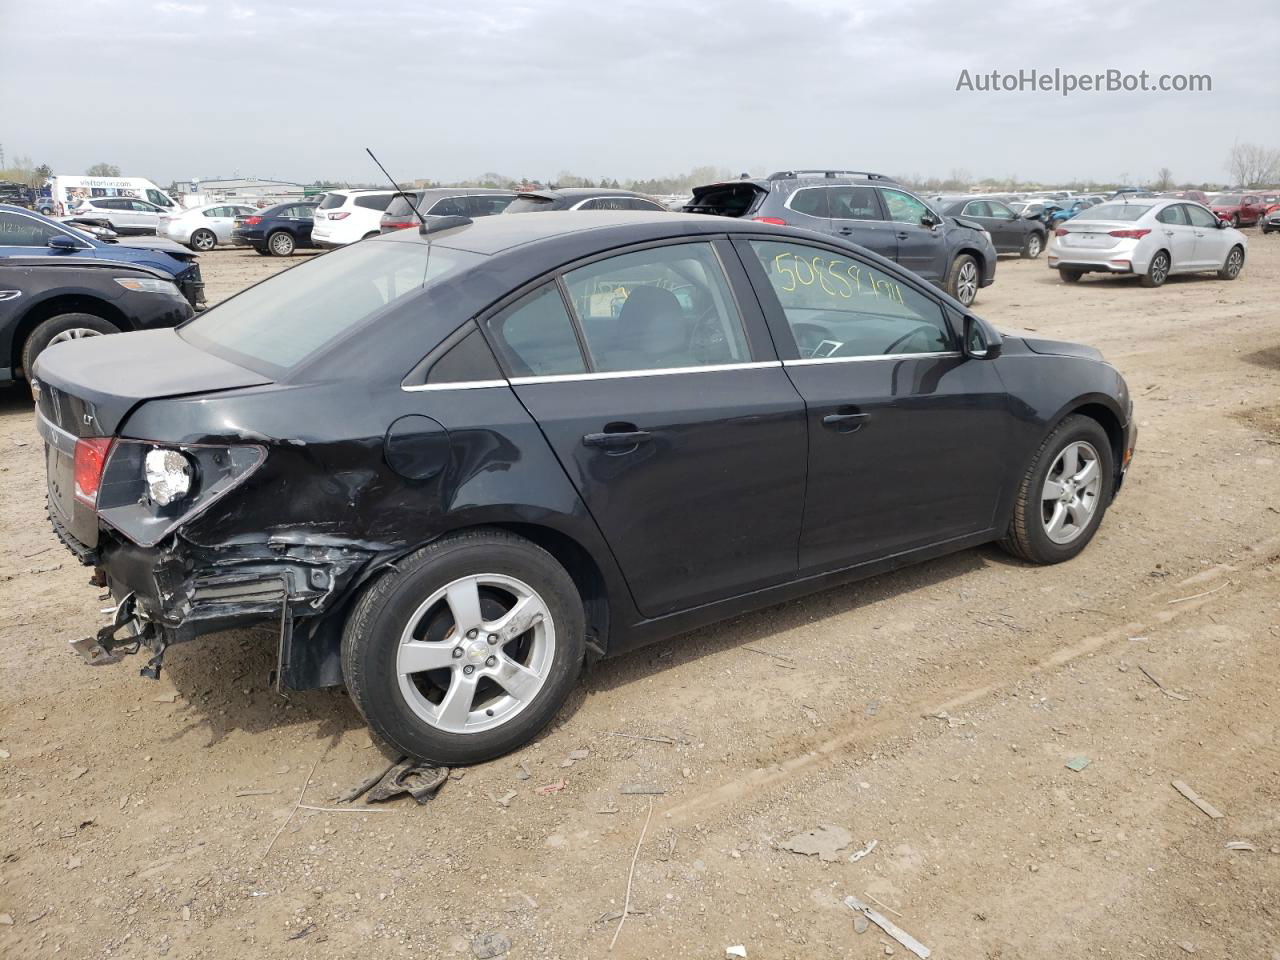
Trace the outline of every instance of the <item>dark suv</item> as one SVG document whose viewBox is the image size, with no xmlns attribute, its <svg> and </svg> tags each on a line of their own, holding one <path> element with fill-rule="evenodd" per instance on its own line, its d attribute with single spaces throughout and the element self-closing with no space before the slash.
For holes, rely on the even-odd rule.
<svg viewBox="0 0 1280 960">
<path fill-rule="evenodd" d="M 458 188 L 431 188 L 408 191 L 392 198 L 380 221 L 380 233 L 386 233 L 401 229 L 420 226 L 420 221 L 414 211 L 415 206 L 425 216 L 464 216 L 472 219 L 502 213 L 517 197 L 513 191 L 485 188 L 462 187 Z"/>
<path fill-rule="evenodd" d="M 686 212 L 748 218 L 774 224 L 790 225 L 840 236 L 894 261 L 936 285 L 967 306 L 974 301 L 978 289 L 993 283 L 997 257 L 990 235 L 975 221 L 939 214 L 924 201 L 882 174 L 840 170 L 793 170 L 774 173 L 763 179 L 746 178 L 696 187 Z"/>
</svg>

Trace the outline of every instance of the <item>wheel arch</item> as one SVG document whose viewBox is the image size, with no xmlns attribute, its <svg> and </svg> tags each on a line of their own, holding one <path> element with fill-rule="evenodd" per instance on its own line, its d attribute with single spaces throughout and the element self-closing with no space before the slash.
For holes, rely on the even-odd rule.
<svg viewBox="0 0 1280 960">
<path fill-rule="evenodd" d="M 115 306 L 102 299 L 87 294 L 62 294 L 39 301 L 28 308 L 16 325 L 10 347 L 10 367 L 15 370 L 21 367 L 22 350 L 31 334 L 45 321 L 61 314 L 70 313 L 87 313 L 98 317 L 114 325 L 122 332 L 133 329 L 127 316 Z"/>
<path fill-rule="evenodd" d="M 973 258 L 979 270 L 979 281 L 980 285 L 990 263 L 987 257 L 982 251 L 966 243 L 958 247 L 952 252 L 945 275 L 949 274 L 956 260 L 963 255 L 967 255 Z"/>
</svg>

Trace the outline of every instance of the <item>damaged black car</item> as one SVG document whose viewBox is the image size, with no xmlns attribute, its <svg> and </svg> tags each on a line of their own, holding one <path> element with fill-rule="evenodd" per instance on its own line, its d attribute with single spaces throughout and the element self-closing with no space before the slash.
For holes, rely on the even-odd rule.
<svg viewBox="0 0 1280 960">
<path fill-rule="evenodd" d="M 1125 380 L 1093 348 L 998 331 L 941 291 L 885 259 L 833 237 L 764 223 L 691 215 L 583 212 L 551 217 L 444 218 L 344 248 L 267 279 L 178 328 L 55 345 L 38 359 L 38 424 L 47 448 L 49 515 L 58 534 L 114 598 L 115 619 L 78 648 L 95 663 L 141 648 L 153 675 L 167 646 L 227 628 L 266 623 L 278 630 L 278 684 L 291 690 L 344 684 L 376 735 L 407 755 L 448 765 L 486 760 L 528 742 L 562 707 L 585 662 L 856 578 L 995 540 L 1035 564 L 1071 560 L 1090 542 L 1125 475 L 1136 437 Z"/>
</svg>

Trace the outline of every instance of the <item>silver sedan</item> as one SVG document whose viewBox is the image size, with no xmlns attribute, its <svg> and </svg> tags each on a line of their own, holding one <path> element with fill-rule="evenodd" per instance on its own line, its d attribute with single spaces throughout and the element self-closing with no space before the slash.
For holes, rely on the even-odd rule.
<svg viewBox="0 0 1280 960">
<path fill-rule="evenodd" d="M 207 252 L 219 244 L 229 244 L 236 217 L 246 217 L 258 212 L 249 204 L 224 202 L 181 210 L 175 214 L 161 214 L 156 233 L 201 252 Z"/>
<path fill-rule="evenodd" d="M 1234 281 L 1244 266 L 1248 243 L 1246 236 L 1198 202 L 1175 199 L 1142 198 L 1110 201 L 1094 207 L 1059 226 L 1050 238 L 1047 264 L 1058 271 L 1063 282 L 1077 282 L 1087 272 L 1139 275 L 1144 286 L 1160 287 L 1170 275 L 1213 271 L 1222 279 Z"/>
</svg>

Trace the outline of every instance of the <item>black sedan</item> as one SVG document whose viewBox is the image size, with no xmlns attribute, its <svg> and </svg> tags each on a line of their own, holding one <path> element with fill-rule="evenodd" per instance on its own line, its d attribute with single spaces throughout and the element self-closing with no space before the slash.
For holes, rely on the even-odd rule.
<svg viewBox="0 0 1280 960">
<path fill-rule="evenodd" d="M 298 248 L 310 248 L 314 246 L 311 237 L 317 203 L 290 202 L 273 206 L 247 217 L 237 217 L 232 232 L 232 241 L 234 245 L 251 247 L 261 255 L 278 256 L 291 256 Z"/>
<path fill-rule="evenodd" d="M 95 662 L 140 642 L 152 651 L 151 675 L 167 645 L 222 628 L 264 622 L 279 632 L 279 683 L 290 688 L 345 684 L 374 732 L 404 754 L 449 764 L 484 761 L 527 742 L 563 704 L 586 659 L 612 655 L 762 606 L 992 540 L 1033 564 L 1073 559 L 1094 536 L 1128 466 L 1136 434 L 1124 379 L 1090 347 L 1000 332 L 895 263 L 831 237 L 762 223 L 666 213 L 571 213 L 548 217 L 445 218 L 347 247 L 264 281 L 178 328 L 55 346 L 40 357 L 38 424 L 48 448 L 50 517 L 60 536 L 116 598 L 116 621 L 80 647 Z"/>
<path fill-rule="evenodd" d="M 1021 216 L 1001 200 L 985 197 L 942 197 L 938 204 L 943 213 L 953 216 L 960 216 L 976 222 L 987 230 L 998 253 L 1016 253 L 1025 258 L 1035 259 L 1043 252 L 1047 244 L 1047 227 L 1042 219 Z"/>
</svg>

